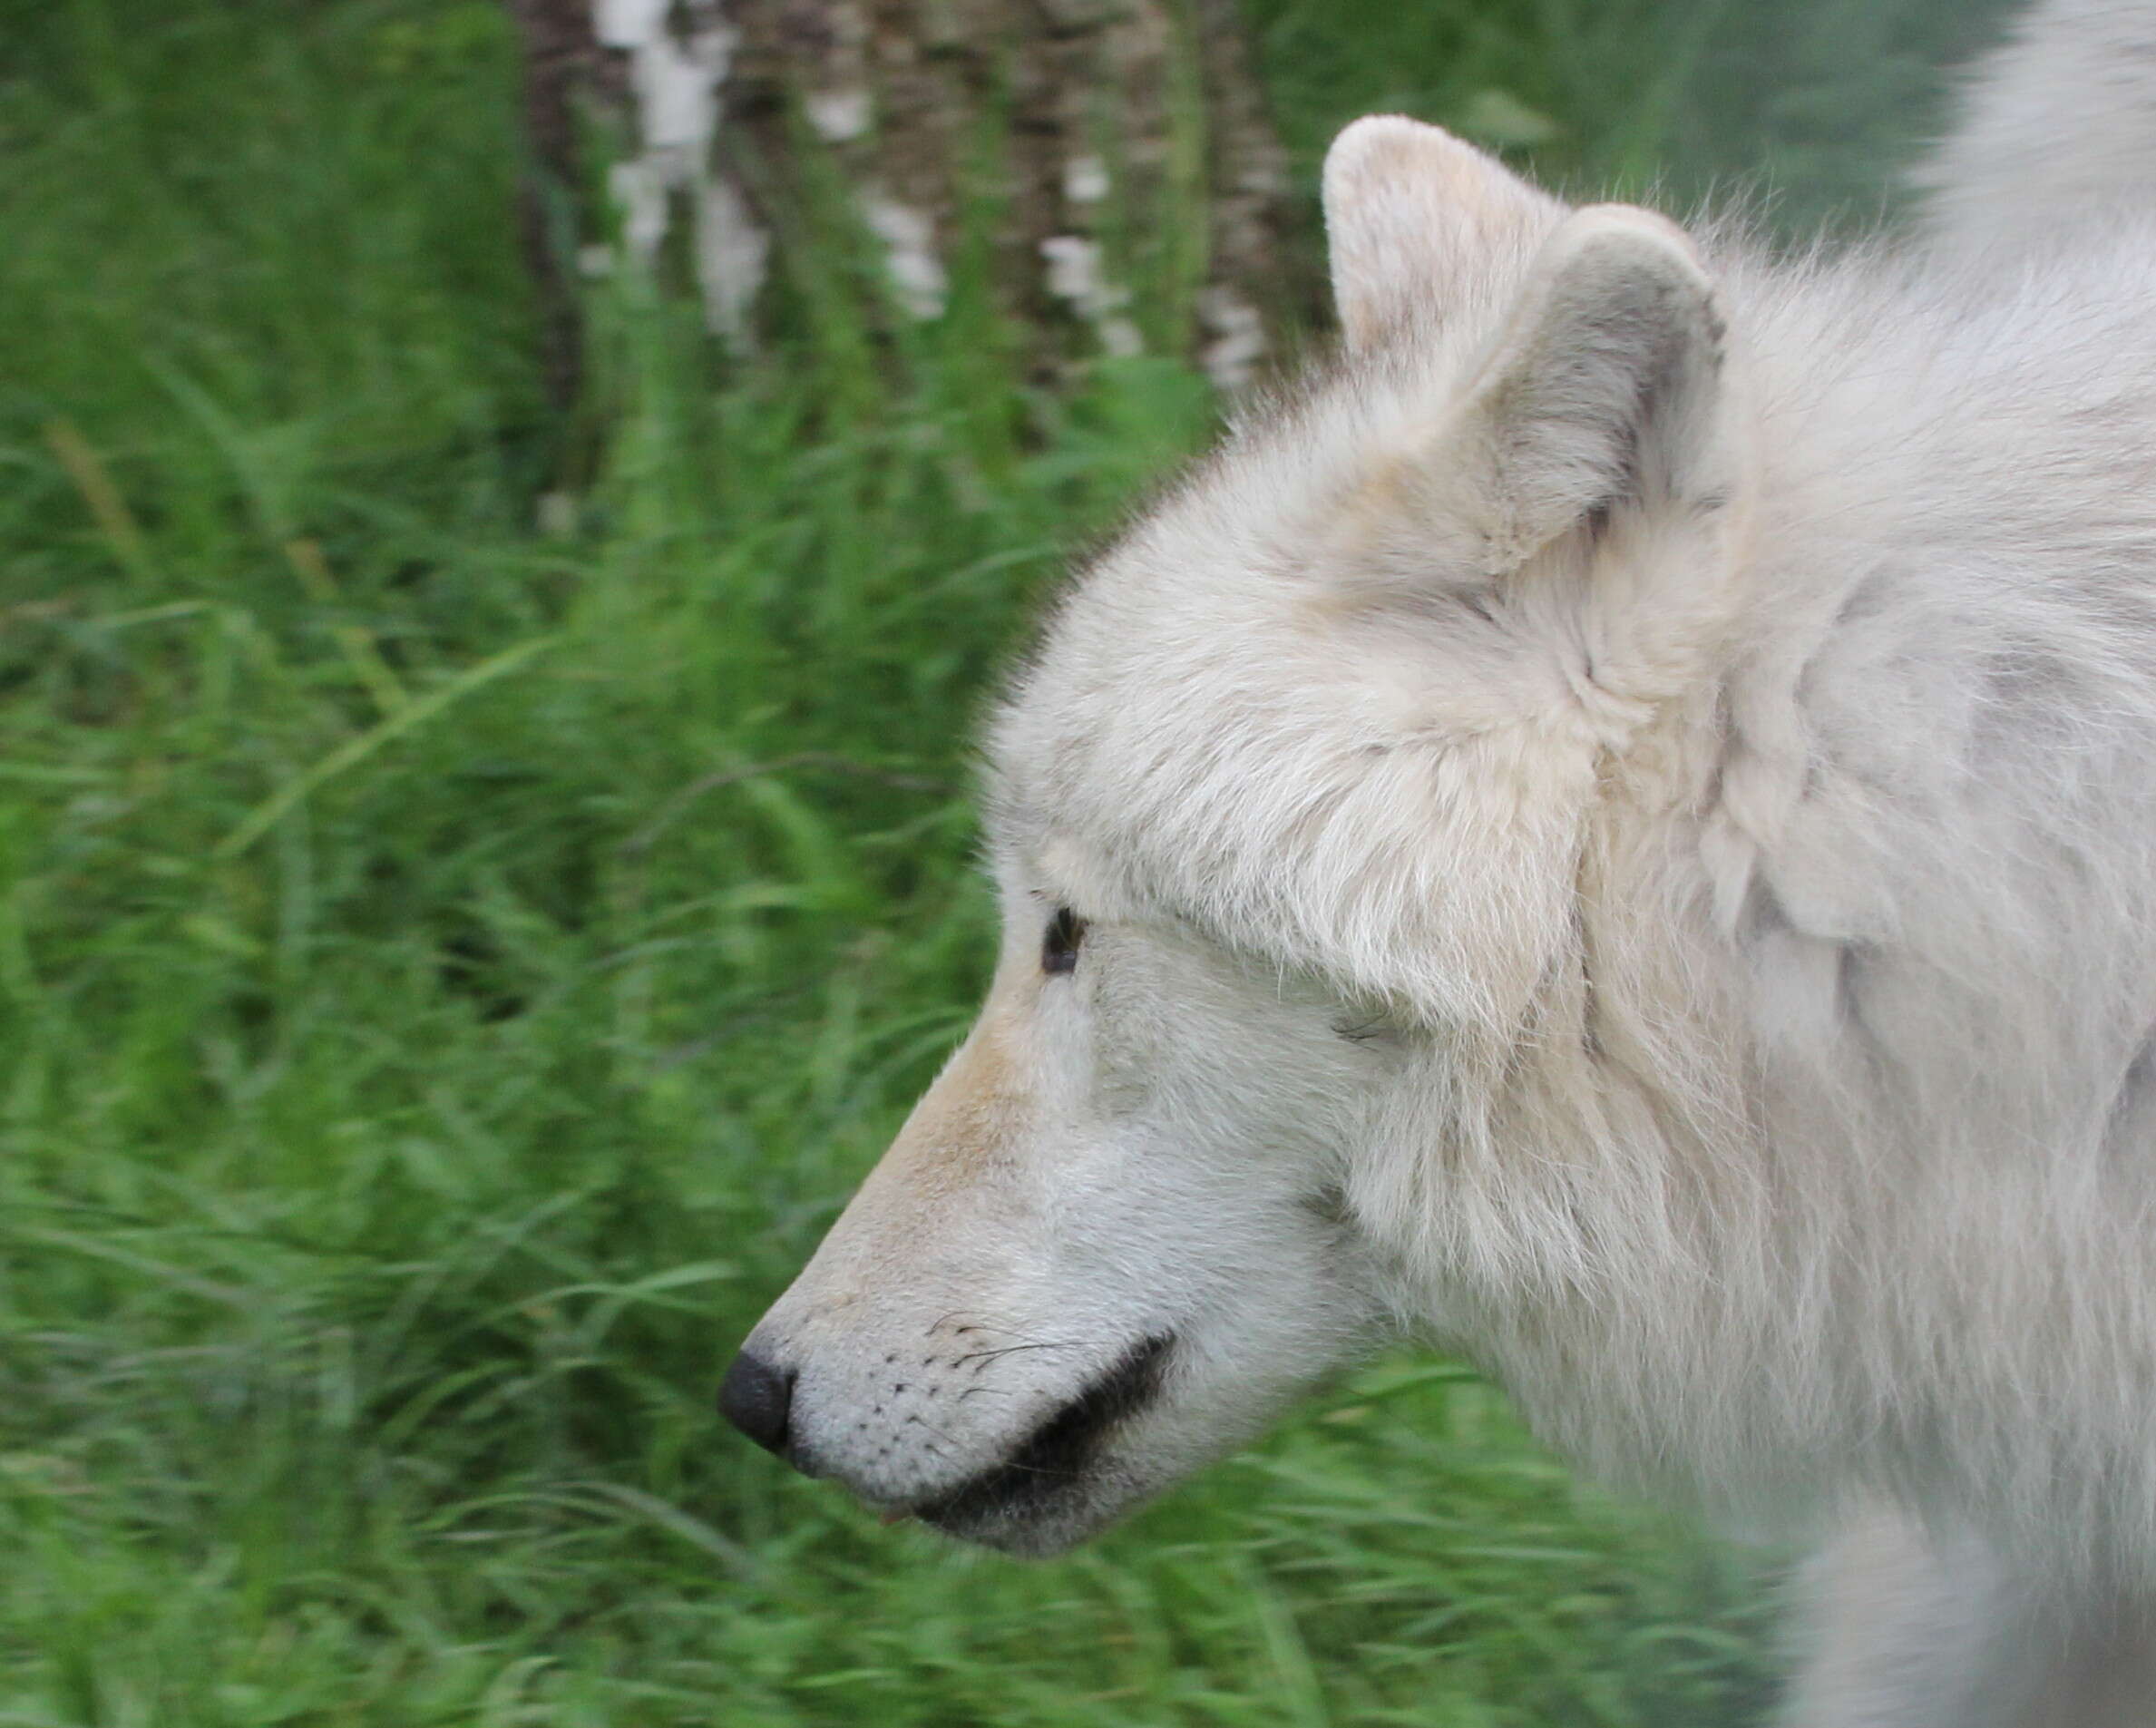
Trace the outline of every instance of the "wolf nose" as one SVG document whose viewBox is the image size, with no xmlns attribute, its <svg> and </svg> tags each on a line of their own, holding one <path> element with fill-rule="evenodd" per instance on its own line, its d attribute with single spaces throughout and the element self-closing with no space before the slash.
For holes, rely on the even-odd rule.
<svg viewBox="0 0 2156 1728">
<path fill-rule="evenodd" d="M 756 1444 L 782 1457 L 786 1444 L 791 1400 L 795 1376 L 792 1371 L 783 1372 L 746 1351 L 737 1355 L 724 1376 L 718 1394 L 718 1409 L 724 1417 Z"/>
</svg>

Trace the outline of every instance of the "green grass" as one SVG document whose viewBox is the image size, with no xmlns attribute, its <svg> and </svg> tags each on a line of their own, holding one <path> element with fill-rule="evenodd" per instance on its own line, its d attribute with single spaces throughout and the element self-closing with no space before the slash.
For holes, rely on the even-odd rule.
<svg viewBox="0 0 2156 1728">
<path fill-rule="evenodd" d="M 509 209 L 513 119 L 507 32 L 486 0 L 3 4 L 0 16 L 0 1724 L 528 1723 L 1673 1724 L 1739 1721 L 1764 1696 L 1762 1567 L 1581 1489 L 1527 1443 L 1491 1391 L 1442 1362 L 1388 1360 L 1089 1551 L 1042 1567 L 961 1557 L 794 1477 L 718 1426 L 708 1398 L 731 1344 L 790 1274 L 961 1030 L 987 960 L 990 910 L 971 874 L 966 720 L 1059 561 L 1210 429 L 1205 387 L 1169 361 L 1105 364 L 1060 399 L 1022 386 L 965 283 L 943 324 L 878 342 L 844 275 L 800 269 L 787 346 L 720 377 L 685 315 L 615 284 L 594 305 L 606 462 L 566 534 L 534 526 L 552 454 Z M 1515 131 L 1540 114 L 1547 172 L 1697 185 L 1761 163 L 1792 177 L 1792 217 L 1868 207 L 1958 9 L 1927 5 L 1257 0 L 1250 9 L 1299 164 L 1351 112 L 1383 105 Z M 1834 19 L 1877 51 L 1829 50 Z"/>
</svg>

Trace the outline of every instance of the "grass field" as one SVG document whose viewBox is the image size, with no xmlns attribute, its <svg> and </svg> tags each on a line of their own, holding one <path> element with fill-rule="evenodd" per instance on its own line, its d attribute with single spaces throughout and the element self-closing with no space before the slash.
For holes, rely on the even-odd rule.
<svg viewBox="0 0 2156 1728">
<path fill-rule="evenodd" d="M 1001 376 L 968 309 L 880 348 L 840 297 L 824 297 L 785 351 L 721 375 L 679 312 L 613 287 L 596 304 L 606 466 L 567 524 L 534 525 L 551 448 L 511 218 L 511 44 L 488 0 L 192 0 L 163 6 L 0 0 L 0 1724 L 669 1723 L 1668 1725 L 1744 1721 L 1766 1696 L 1769 1565 L 1595 1496 L 1528 1446 L 1492 1391 L 1436 1358 L 1387 1360 L 1091 1550 L 1047 1566 L 963 1558 L 794 1477 L 718 1426 L 709 1397 L 729 1348 L 817 1236 L 961 1027 L 988 959 L 989 904 L 971 877 L 965 721 L 1059 559 L 1209 430 L 1215 405 L 1172 360 L 1106 363 L 1057 400 Z M 1299 164 L 1361 109 L 1543 116 L 1547 172 L 1693 190 L 1763 167 L 1783 187 L 1782 220 L 1867 220 L 1970 12 L 1948 0 L 1256 2 L 1249 9 Z"/>
</svg>

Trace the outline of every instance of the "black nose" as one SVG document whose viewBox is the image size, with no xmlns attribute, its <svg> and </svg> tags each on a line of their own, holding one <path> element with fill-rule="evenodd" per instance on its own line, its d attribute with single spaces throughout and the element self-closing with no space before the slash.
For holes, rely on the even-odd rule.
<svg viewBox="0 0 2156 1728">
<path fill-rule="evenodd" d="M 795 1373 L 781 1371 L 746 1351 L 737 1356 L 724 1377 L 718 1394 L 718 1408 L 723 1416 L 755 1442 L 776 1454 L 785 1454 Z"/>
</svg>

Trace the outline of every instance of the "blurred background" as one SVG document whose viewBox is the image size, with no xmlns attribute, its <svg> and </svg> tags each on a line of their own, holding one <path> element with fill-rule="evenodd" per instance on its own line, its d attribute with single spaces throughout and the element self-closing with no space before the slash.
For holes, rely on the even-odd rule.
<svg viewBox="0 0 2156 1728">
<path fill-rule="evenodd" d="M 1793 243 L 1894 220 L 1893 177 L 1937 117 L 1943 67 L 1992 39 L 2001 9 L 1969 0 L 0 0 L 0 1724 L 1643 1724 L 1750 1721 L 1770 1693 L 1775 1556 L 1737 1552 L 1575 1485 L 1467 1372 L 1427 1354 L 1386 1359 L 1092 1549 L 1042 1566 L 961 1557 L 795 1477 L 717 1424 L 710 1397 L 731 1345 L 796 1266 L 962 1029 L 990 959 L 990 907 L 971 873 L 968 726 L 1058 571 L 1215 426 L 1225 396 L 1323 339 L 1314 171 L 1331 132 L 1372 109 L 1448 123 L 1557 185 L 1687 206 L 1719 191 Z"/>
</svg>

